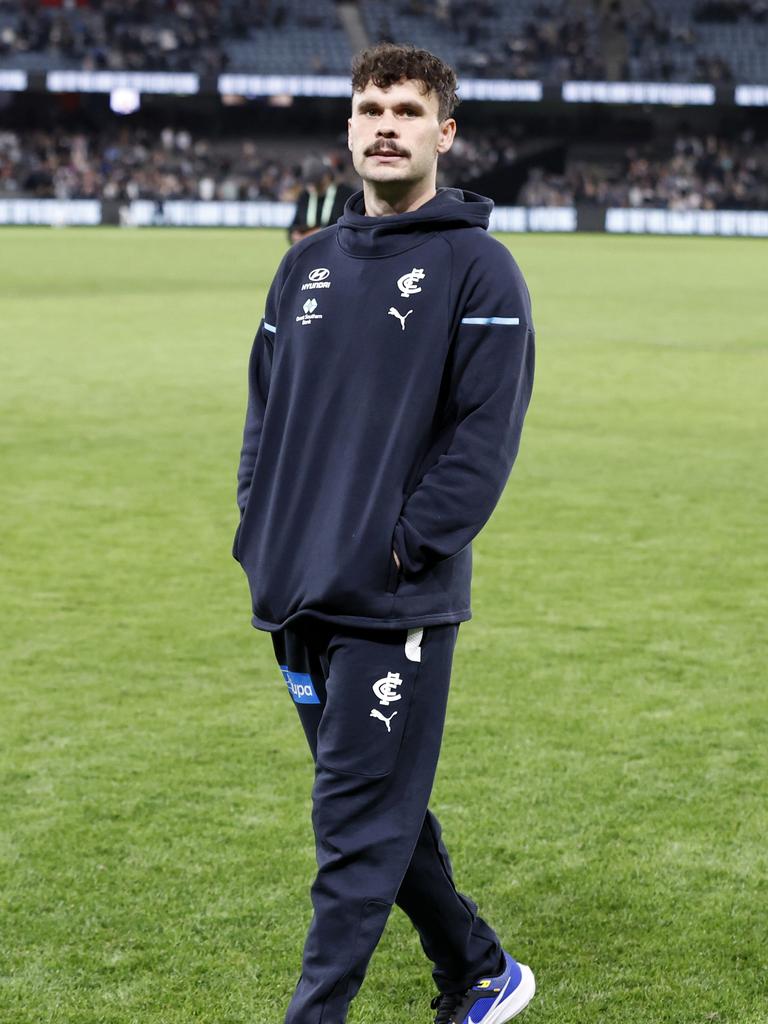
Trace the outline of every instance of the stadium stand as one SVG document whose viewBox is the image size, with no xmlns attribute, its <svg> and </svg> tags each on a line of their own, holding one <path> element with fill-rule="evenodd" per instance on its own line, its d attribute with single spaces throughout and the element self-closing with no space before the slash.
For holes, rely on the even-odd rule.
<svg viewBox="0 0 768 1024">
<path fill-rule="evenodd" d="M 94 136 L 83 133 L 67 134 L 62 132 L 0 133 L 0 197 L 23 195 L 40 198 L 159 199 L 292 199 L 297 187 L 298 159 L 276 154 L 273 140 L 232 140 L 214 143 L 206 138 L 193 138 L 188 131 L 166 128 L 158 134 L 143 130 L 123 130 L 113 135 Z"/>
<path fill-rule="evenodd" d="M 361 23 L 369 40 L 408 41 L 431 49 L 454 65 L 462 75 L 483 78 L 562 80 L 612 80 L 768 83 L 768 0 L 518 0 L 514 3 L 491 0 L 357 0 Z M 0 0 L 0 67 L 35 71 L 51 69 L 194 71 L 203 74 L 226 70 L 274 74 L 285 73 L 346 74 L 353 49 L 335 0 L 199 0 L 79 0 L 75 3 Z"/>
<path fill-rule="evenodd" d="M 449 62 L 461 73 L 475 77 L 558 80 L 568 78 L 604 78 L 604 69 L 599 52 L 598 20 L 593 4 L 577 1 L 556 6 L 536 0 L 523 0 L 515 5 L 485 0 L 471 5 L 452 1 L 431 3 L 415 0 L 392 4 L 384 0 L 360 0 L 370 38 L 376 41 L 399 41 L 406 39 L 430 49 Z"/>
<path fill-rule="evenodd" d="M 759 13 L 759 7 L 768 12 L 768 5 L 762 2 L 753 4 L 699 3 L 695 0 L 625 0 L 623 7 L 628 51 L 627 60 L 622 77 L 632 80 L 657 80 L 759 83 L 768 81 L 768 25 Z M 738 18 L 722 20 L 711 16 L 713 10 L 718 8 L 743 9 Z"/>
<path fill-rule="evenodd" d="M 665 153 L 654 154 L 652 149 L 634 146 L 619 151 L 608 145 L 600 152 L 593 146 L 573 147 L 566 170 L 562 175 L 550 174 L 535 168 L 518 196 L 520 204 L 552 206 L 590 203 L 605 206 L 678 210 L 768 209 L 768 145 L 757 146 L 750 133 L 736 140 L 686 133 L 675 136 Z"/>
<path fill-rule="evenodd" d="M 539 79 L 551 87 L 537 104 L 465 103 L 459 109 L 460 131 L 453 149 L 440 162 L 438 184 L 463 186 L 493 196 L 500 205 L 576 207 L 581 211 L 612 207 L 677 211 L 768 210 L 768 109 L 739 105 L 734 88 L 717 90 L 718 103 L 688 115 L 641 104 L 595 117 L 594 107 L 555 103 L 561 80 L 768 84 L 768 0 L 479 0 L 471 6 L 459 0 L 313 0 L 123 0 L 0 0 L 0 68 L 193 71 L 207 77 L 207 93 L 180 101 L 174 97 L 141 97 L 140 109 L 123 120 L 110 111 L 108 98 L 66 94 L 53 98 L 40 83 L 26 92 L 2 94 L 3 120 L 0 124 L 0 199 L 94 199 L 115 205 L 137 200 L 293 201 L 299 187 L 298 168 L 309 151 L 323 156 L 334 168 L 338 179 L 356 185 L 343 134 L 347 99 L 217 96 L 215 76 L 219 71 L 348 75 L 355 35 L 349 15 L 368 40 L 406 40 L 433 50 L 456 66 L 461 78 Z"/>
<path fill-rule="evenodd" d="M 53 69 L 193 71 L 203 74 L 225 70 L 255 70 L 266 74 L 300 70 L 304 73 L 345 73 L 349 67 L 351 51 L 333 0 L 314 0 L 311 6 L 296 0 L 155 0 L 104 0 L 97 4 L 82 3 L 75 6 L 43 6 L 30 0 L 18 4 L 0 0 L 0 66 L 12 66 L 32 71 Z"/>
<path fill-rule="evenodd" d="M 17 3 L 0 0 L 0 66 L 11 66 L 30 71 L 56 69 L 166 70 L 214 72 L 226 67 L 226 57 L 220 46 L 221 11 L 218 0 L 165 2 L 161 0 L 102 0 L 98 3 L 58 4 L 43 5 L 35 0 L 23 0 Z"/>
<path fill-rule="evenodd" d="M 0 133 L 0 198 L 23 196 L 41 198 L 155 199 L 293 200 L 300 186 L 298 164 L 307 147 L 290 149 L 281 139 L 246 140 L 193 138 L 188 131 L 168 128 L 159 133 L 123 130 L 118 136 L 97 138 L 81 133 Z M 731 140 L 685 132 L 662 146 L 618 148 L 609 144 L 574 146 L 563 173 L 555 174 L 534 166 L 518 195 L 518 204 L 533 206 L 568 206 L 576 203 L 674 209 L 768 209 L 768 144 L 758 145 L 750 134 Z M 472 132 L 442 166 L 442 182 L 470 187 L 475 178 L 499 165 L 515 161 L 515 142 L 497 135 L 494 140 Z M 340 179 L 356 184 L 344 149 L 331 146 L 323 154 Z"/>
<path fill-rule="evenodd" d="M 126 128 L 102 134 L 58 131 L 0 132 L 0 198 L 19 196 L 43 198 L 160 199 L 293 200 L 299 187 L 299 166 L 308 151 L 317 150 L 339 178 L 358 187 L 347 149 L 328 140 L 288 140 L 274 137 L 218 139 L 192 136 L 188 130 L 168 127 L 159 132 Z M 455 148 L 441 164 L 441 182 L 459 181 L 470 186 L 473 180 L 501 163 L 513 160 L 517 151 L 511 139 L 470 130 L 458 140 Z"/>
<path fill-rule="evenodd" d="M 233 0 L 223 4 L 222 18 L 228 66 L 231 71 L 253 71 L 263 74 L 294 72 L 317 74 L 348 74 L 352 52 L 333 0 L 315 0 L 310 4 L 297 0 L 281 0 L 277 2 L 240 2 Z"/>
</svg>

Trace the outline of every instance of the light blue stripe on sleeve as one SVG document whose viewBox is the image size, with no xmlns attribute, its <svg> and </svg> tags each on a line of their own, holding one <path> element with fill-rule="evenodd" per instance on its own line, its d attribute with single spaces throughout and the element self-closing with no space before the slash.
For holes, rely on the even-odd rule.
<svg viewBox="0 0 768 1024">
<path fill-rule="evenodd" d="M 517 317 L 512 318 L 508 317 L 466 317 L 461 320 L 461 324 L 476 325 L 519 325 L 520 321 Z"/>
<path fill-rule="evenodd" d="M 264 321 L 263 325 L 265 330 L 266 330 L 272 333 L 276 333 L 276 326 L 270 324 L 265 321 Z"/>
</svg>

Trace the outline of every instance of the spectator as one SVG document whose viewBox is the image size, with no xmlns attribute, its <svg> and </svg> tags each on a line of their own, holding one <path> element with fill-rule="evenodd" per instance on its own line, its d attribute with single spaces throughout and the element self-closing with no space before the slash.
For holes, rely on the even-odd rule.
<svg viewBox="0 0 768 1024">
<path fill-rule="evenodd" d="M 295 214 L 288 231 L 290 243 L 294 243 L 320 229 L 336 222 L 343 214 L 345 203 L 355 190 L 349 186 L 336 181 L 334 172 L 330 164 L 316 156 L 309 156 L 303 162 L 301 176 L 304 186 L 298 197 Z"/>
</svg>

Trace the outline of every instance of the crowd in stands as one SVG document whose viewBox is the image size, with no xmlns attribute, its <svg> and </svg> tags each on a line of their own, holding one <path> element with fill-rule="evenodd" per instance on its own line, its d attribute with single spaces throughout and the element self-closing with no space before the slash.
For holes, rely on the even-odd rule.
<svg viewBox="0 0 768 1024">
<path fill-rule="evenodd" d="M 675 210 L 714 209 L 768 209 L 768 147 L 755 145 L 753 134 L 748 132 L 737 142 L 730 142 L 712 135 L 701 137 L 689 133 L 678 135 L 674 142 L 671 155 L 663 159 L 655 158 L 634 147 L 627 149 L 622 159 L 613 166 L 573 161 L 564 174 L 549 174 L 535 169 L 517 199 L 524 205 L 568 206 L 578 203 L 592 203 L 605 206 L 666 208 Z"/>
<path fill-rule="evenodd" d="M 496 39 L 487 36 L 482 45 L 457 61 L 459 70 L 477 77 L 527 79 L 550 79 L 601 80 L 606 78 L 606 67 L 595 41 L 583 18 L 569 13 L 559 15 L 551 14 L 525 23 L 522 32 L 510 33 Z"/>
<path fill-rule="evenodd" d="M 471 5 L 462 0 L 402 0 L 393 10 L 370 19 L 369 26 L 377 41 L 399 42 L 403 33 L 396 30 L 398 25 L 421 24 L 426 36 L 432 23 L 438 42 L 449 41 L 449 59 L 461 76 L 510 79 L 567 78 L 585 79 L 605 77 L 605 68 L 600 56 L 597 35 L 576 4 L 561 0 L 536 0 L 520 5 L 528 18 L 517 16 L 513 24 L 506 19 L 503 0 L 476 0 Z M 400 22 L 397 15 L 419 21 Z"/>
<path fill-rule="evenodd" d="M 86 134 L 35 132 L 22 135 L 0 131 L 0 198 L 21 195 L 49 198 L 163 199 L 292 200 L 300 186 L 298 162 L 250 139 L 215 142 L 205 138 L 194 139 L 188 131 L 167 128 L 158 135 L 139 130 L 124 130 L 111 137 L 95 138 Z M 467 180 L 496 165 L 502 159 L 510 159 L 511 149 L 502 139 L 466 137 L 459 142 L 441 170 L 444 177 L 457 175 Z M 339 179 L 354 181 L 346 150 L 340 147 L 325 151 L 324 158 Z"/>
<path fill-rule="evenodd" d="M 226 66 L 226 57 L 221 45 L 220 0 L 100 0 L 95 4 L 68 5 L 65 11 L 39 4 L 39 0 L 0 0 L 0 13 L 8 20 L 0 29 L 0 58 L 29 53 L 50 53 L 64 66 L 74 66 L 89 70 L 135 70 L 218 72 Z"/>
<path fill-rule="evenodd" d="M 730 63 L 724 56 L 703 51 L 697 52 L 700 40 L 696 28 L 690 20 L 681 19 L 661 3 L 639 3 L 625 8 L 616 0 L 606 16 L 615 34 L 623 38 L 626 47 L 624 60 L 619 71 L 620 77 L 627 80 L 708 82 L 718 84 L 733 82 L 736 77 Z"/>
<path fill-rule="evenodd" d="M 474 180 L 498 167 L 514 163 L 517 155 L 517 147 L 513 138 L 505 132 L 488 130 L 480 132 L 462 127 L 461 132 L 456 136 L 449 152 L 441 157 L 438 163 L 438 185 L 451 185 L 458 183 L 471 188 Z"/>
<path fill-rule="evenodd" d="M 360 0 L 372 41 L 411 38 L 403 26 L 420 26 L 420 46 L 433 41 L 463 76 L 552 80 L 624 78 L 645 80 L 735 82 L 768 79 L 768 53 L 762 58 L 763 72 L 746 65 L 732 48 L 712 46 L 710 35 L 719 23 L 741 24 L 744 44 L 751 43 L 750 26 L 768 22 L 768 0 L 699 0 L 688 10 L 657 0 L 519 0 L 513 5 L 503 0 L 396 0 L 391 4 Z M 329 28 L 328 7 L 282 0 L 61 0 L 0 0 L 0 62 L 11 67 L 14 56 L 30 55 L 49 60 L 50 65 L 85 69 L 181 71 L 215 74 L 243 62 L 236 54 L 237 44 L 270 30 L 290 40 L 292 33 L 316 36 Z M 344 73 L 348 66 L 327 68 L 319 51 L 311 61 L 301 58 L 307 70 Z M 286 73 L 296 71 L 296 63 L 286 57 Z"/>
<path fill-rule="evenodd" d="M 293 198 L 298 186 L 298 169 L 289 163 L 274 156 L 250 139 L 217 144 L 206 138 L 194 139 L 188 131 L 167 128 L 158 134 L 138 129 L 125 129 L 112 136 L 97 136 L 39 131 L 22 135 L 10 132 L 0 133 L 0 198 L 21 195 L 43 198 L 98 198 L 124 201 L 141 198 L 164 199 L 280 200 Z"/>
<path fill-rule="evenodd" d="M 98 0 L 64 3 L 59 8 L 33 0 L 0 0 L 0 59 L 22 54 L 50 54 L 60 65 L 88 70 L 112 70 L 193 71 L 201 74 L 221 72 L 230 64 L 226 43 L 262 29 L 280 29 L 289 25 L 309 29 L 323 27 L 323 15 L 310 5 L 303 5 L 289 13 L 286 5 L 276 0 Z"/>
<path fill-rule="evenodd" d="M 21 196 L 48 198 L 150 199 L 293 200 L 301 187 L 299 162 L 251 139 L 217 141 L 192 137 L 188 131 L 167 128 L 158 135 L 139 129 L 124 130 L 112 137 L 43 132 L 22 135 L 0 131 L 0 199 Z M 618 161 L 570 162 L 562 175 L 533 168 L 516 201 L 525 205 L 561 206 L 587 202 L 603 205 L 681 209 L 768 209 L 768 148 L 747 135 L 735 142 L 685 133 L 677 137 L 668 155 L 652 155 L 632 146 Z M 451 153 L 441 163 L 441 183 L 472 187 L 474 177 L 500 166 L 515 164 L 515 143 L 502 135 L 471 135 L 458 139 Z M 339 179 L 357 185 L 344 146 L 328 147 L 323 155 Z"/>
<path fill-rule="evenodd" d="M 102 136 L 41 131 L 23 134 L 0 132 L 0 198 L 19 195 L 49 198 L 161 199 L 292 200 L 301 186 L 299 160 L 280 152 L 280 147 L 247 139 L 213 140 L 209 138 L 195 138 L 187 131 L 168 128 L 159 133 L 125 128 L 114 134 Z M 441 182 L 460 181 L 471 184 L 472 179 L 504 162 L 512 162 L 516 153 L 512 141 L 503 135 L 469 132 L 457 139 L 451 151 L 440 163 Z M 328 147 L 319 147 L 337 179 L 357 183 L 346 146 Z"/>
<path fill-rule="evenodd" d="M 768 0 L 701 0 L 691 12 L 661 0 L 528 0 L 511 5 L 499 0 L 480 0 L 470 5 L 463 0 L 403 0 L 370 24 L 377 38 L 397 41 L 398 15 L 419 19 L 408 24 L 432 25 L 436 35 L 451 48 L 450 59 L 461 75 L 476 77 L 557 80 L 599 80 L 612 79 L 730 83 L 736 81 L 768 80 L 768 51 L 761 60 L 762 71 L 744 63 L 744 54 L 734 54 L 734 41 L 713 46 L 711 33 L 718 22 L 739 22 L 743 28 L 741 43 L 753 45 L 749 26 L 768 20 Z"/>
<path fill-rule="evenodd" d="M 254 30 L 283 28 L 290 23 L 295 27 L 311 29 L 324 27 L 327 22 L 325 12 L 314 5 L 307 3 L 299 4 L 291 10 L 280 0 L 229 0 L 222 8 L 222 28 L 225 35 L 232 36 L 244 35 Z"/>
<path fill-rule="evenodd" d="M 306 4 L 290 10 L 278 0 L 147 0 L 101 0 L 97 3 L 67 6 L 65 11 L 42 5 L 36 0 L 0 0 L 0 15 L 7 15 L 0 29 L 0 59 L 19 54 L 48 54 L 64 65 L 87 69 L 219 72 L 228 66 L 227 43 L 263 29 L 323 28 L 324 13 Z M 597 55 L 596 41 L 585 21 L 560 0 L 537 0 L 522 32 L 498 31 L 499 0 L 479 0 L 472 5 L 451 0 L 404 0 L 402 12 L 432 20 L 437 26 L 447 28 L 456 46 L 463 47 L 456 64 L 462 73 L 488 77 L 539 78 L 553 61 L 561 77 L 587 78 L 604 77 L 604 68 Z M 385 16 L 378 25 L 377 38 L 397 40 Z"/>
</svg>

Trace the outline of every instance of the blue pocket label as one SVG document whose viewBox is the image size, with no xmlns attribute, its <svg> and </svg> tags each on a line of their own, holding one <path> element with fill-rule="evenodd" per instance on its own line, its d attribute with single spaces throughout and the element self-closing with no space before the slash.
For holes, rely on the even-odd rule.
<svg viewBox="0 0 768 1024">
<path fill-rule="evenodd" d="M 289 670 L 286 666 L 281 665 L 280 668 L 287 686 L 295 703 L 310 704 L 319 704 L 320 700 L 316 693 L 311 677 L 308 673 L 297 672 Z"/>
</svg>

